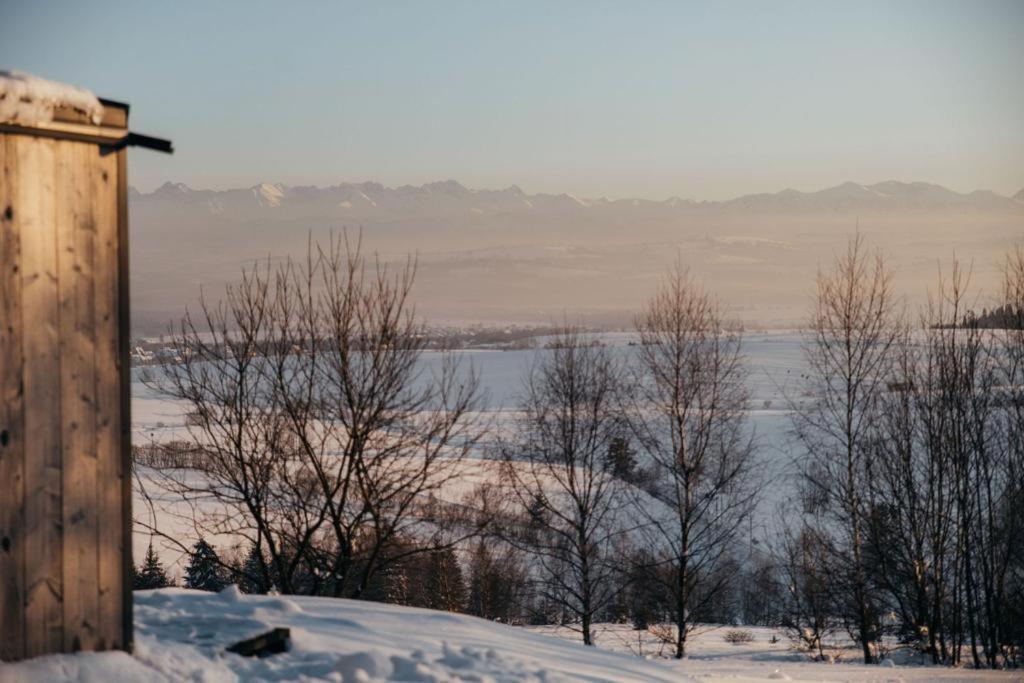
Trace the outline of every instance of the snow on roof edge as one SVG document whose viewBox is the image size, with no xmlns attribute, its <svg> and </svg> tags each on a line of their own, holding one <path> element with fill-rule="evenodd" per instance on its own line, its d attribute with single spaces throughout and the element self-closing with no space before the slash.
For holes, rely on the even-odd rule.
<svg viewBox="0 0 1024 683">
<path fill-rule="evenodd" d="M 103 116 L 103 107 L 98 98 L 90 91 L 51 81 L 18 70 L 0 70 L 0 123 L 12 123 L 30 126 L 53 121 L 54 110 L 60 107 L 69 107 L 87 116 L 93 124 L 99 125 Z"/>
</svg>

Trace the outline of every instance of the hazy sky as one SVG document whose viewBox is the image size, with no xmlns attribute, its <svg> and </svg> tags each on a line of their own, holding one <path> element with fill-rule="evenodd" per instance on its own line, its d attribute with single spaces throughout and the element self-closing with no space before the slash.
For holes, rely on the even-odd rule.
<svg viewBox="0 0 1024 683">
<path fill-rule="evenodd" d="M 454 178 L 469 186 L 499 188 L 515 183 L 527 191 L 569 192 L 589 196 L 716 199 L 789 187 L 816 189 L 849 180 L 868 183 L 889 179 L 932 181 L 962 191 L 984 188 L 1012 195 L 1024 185 L 1024 2 L 709 2 L 358 2 L 24 2 L 0 0 L 0 68 L 16 68 L 91 89 L 99 95 L 131 102 L 133 129 L 174 139 L 175 156 L 133 151 L 130 181 L 145 191 L 170 178 L 200 188 L 240 187 L 266 180 L 293 184 L 372 180 L 391 185 Z"/>
</svg>

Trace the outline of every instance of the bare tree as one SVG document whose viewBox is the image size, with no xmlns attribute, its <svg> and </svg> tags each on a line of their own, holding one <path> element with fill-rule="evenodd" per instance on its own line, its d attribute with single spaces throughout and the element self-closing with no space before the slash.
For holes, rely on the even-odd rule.
<svg viewBox="0 0 1024 683">
<path fill-rule="evenodd" d="M 727 324 L 715 299 L 696 284 L 684 269 L 676 267 L 636 321 L 640 338 L 635 400 L 631 423 L 638 443 L 648 459 L 650 484 L 643 493 L 635 490 L 636 510 L 643 523 L 639 535 L 654 554 L 648 579 L 662 582 L 671 599 L 670 611 L 676 630 L 674 648 L 677 659 L 685 656 L 687 637 L 695 625 L 695 616 L 705 612 L 725 587 L 730 573 L 718 571 L 756 500 L 750 477 L 754 453 L 752 436 L 745 423 L 746 389 L 739 328 Z"/>
<path fill-rule="evenodd" d="M 809 368 L 809 390 L 816 400 L 796 406 L 794 425 L 808 457 L 807 479 L 828 499 L 835 532 L 843 537 L 831 545 L 844 555 L 842 564 L 848 576 L 851 634 L 861 645 L 865 664 L 875 661 L 872 648 L 878 637 L 877 605 L 870 588 L 864 554 L 870 473 L 870 426 L 878 411 L 878 398 L 887 387 L 898 330 L 891 277 L 880 254 L 870 254 L 862 236 L 851 237 L 846 252 L 837 256 L 831 270 L 818 272 L 816 299 L 811 317 L 811 340 L 804 350 Z"/>
<path fill-rule="evenodd" d="M 953 576 L 954 662 L 958 664 L 964 624 L 974 667 L 981 666 L 982 655 L 990 666 L 994 665 L 997 636 L 991 629 L 996 628 L 997 593 L 994 574 L 1000 561 L 993 553 L 999 552 L 1001 534 L 996 512 L 1000 505 L 1005 454 L 997 423 L 997 364 L 992 335 L 974 323 L 969 298 L 970 273 L 955 260 L 949 278 L 941 277 L 938 293 L 931 301 L 928 314 L 928 348 L 935 370 L 934 383 L 930 388 L 938 447 L 945 449 L 952 476 L 956 533 L 953 551 Z"/>
<path fill-rule="evenodd" d="M 614 598 L 613 566 L 608 553 L 620 531 L 620 520 L 616 519 L 618 481 L 606 470 L 607 452 L 624 431 L 620 413 L 620 366 L 607 347 L 587 341 L 577 329 L 562 329 L 528 374 L 515 440 L 506 446 L 505 471 L 516 506 L 526 515 L 529 529 L 525 534 L 512 533 L 510 541 L 533 552 L 541 568 L 541 597 L 569 613 L 580 622 L 584 644 L 593 645 L 592 624 L 597 614 Z"/>
<path fill-rule="evenodd" d="M 1005 328 L 1001 332 L 999 344 L 1002 363 L 1001 382 L 1005 406 L 1004 431 L 1007 449 L 1005 507 L 1002 517 L 1006 521 L 1005 542 L 1008 553 L 1005 574 L 998 580 L 1003 596 L 1000 612 L 1002 619 L 1001 635 L 1004 663 L 1021 667 L 1024 663 L 1024 245 L 1019 245 L 1007 255 L 1004 265 L 1003 303 L 1007 312 Z"/>
<path fill-rule="evenodd" d="M 469 562 L 469 597 L 468 612 L 478 617 L 512 624 L 523 624 L 529 608 L 528 576 L 520 550 L 487 536 L 481 536 L 471 550 Z"/>
<path fill-rule="evenodd" d="M 867 582 L 898 618 L 898 635 L 931 655 L 932 661 L 959 664 L 966 646 L 973 666 L 1003 667 L 1012 661 L 1021 630 L 1015 626 L 1014 596 L 1020 594 L 1020 543 L 1024 530 L 1020 505 L 1024 467 L 1016 442 L 1019 424 L 1021 378 L 1015 357 L 1020 306 L 1013 303 L 1024 260 L 1011 253 L 1007 263 L 1004 297 L 991 314 L 976 315 L 970 305 L 970 271 L 955 261 L 950 272 L 940 274 L 939 288 L 931 295 L 919 332 L 901 331 L 894 347 L 887 388 L 879 394 L 866 445 L 863 514 Z"/>
<path fill-rule="evenodd" d="M 479 436 L 472 414 L 477 403 L 477 378 L 473 370 L 462 371 L 453 356 L 442 353 L 431 371 L 424 364 L 425 334 L 409 299 L 415 273 L 413 260 L 395 271 L 363 257 L 360 242 L 350 242 L 347 236 L 324 247 L 310 245 L 305 259 L 248 269 L 217 305 L 202 301 L 200 319 L 186 315 L 171 342 L 179 361 L 148 375 L 147 382 L 166 396 L 186 403 L 192 417 L 187 431 L 205 456 L 198 471 L 171 469 L 153 473 L 164 495 L 171 493 L 174 506 L 199 535 L 247 539 L 260 561 L 265 586 L 269 579 L 282 591 L 361 597 L 375 571 L 412 553 L 435 551 L 474 530 L 437 522 L 427 500 L 460 473 L 460 462 Z"/>
<path fill-rule="evenodd" d="M 899 333 L 888 389 L 879 396 L 879 410 L 871 428 L 871 508 L 868 520 L 868 561 L 873 581 L 888 598 L 890 609 L 900 617 L 902 639 L 916 644 L 931 656 L 933 663 L 945 662 L 949 656 L 943 627 L 949 589 L 947 562 L 955 534 L 952 469 L 943 433 L 943 407 L 934 390 L 940 376 L 938 358 L 930 349 L 927 330 L 919 342 L 908 327 Z"/>
<path fill-rule="evenodd" d="M 826 661 L 826 641 L 836 632 L 835 605 L 835 586 L 832 574 L 830 543 L 829 536 L 821 531 L 820 526 L 804 520 L 796 525 L 796 531 L 786 526 L 776 546 L 775 553 L 782 586 L 781 625 L 795 646 L 805 651 L 815 660 Z"/>
</svg>

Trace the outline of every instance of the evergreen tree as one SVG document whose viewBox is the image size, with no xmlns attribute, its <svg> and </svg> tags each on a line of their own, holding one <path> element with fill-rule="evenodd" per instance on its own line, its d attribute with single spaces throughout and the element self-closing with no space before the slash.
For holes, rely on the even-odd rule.
<svg viewBox="0 0 1024 683">
<path fill-rule="evenodd" d="M 454 612 L 460 612 L 465 609 L 467 601 L 467 591 L 461 568 L 453 550 L 449 548 L 444 548 L 429 552 L 426 581 L 426 599 L 429 607 Z"/>
<path fill-rule="evenodd" d="M 617 436 L 609 445 L 604 465 L 607 471 L 614 477 L 622 481 L 632 483 L 636 478 L 637 461 L 636 457 L 627 440 Z"/>
<path fill-rule="evenodd" d="M 656 565 L 656 558 L 648 551 L 640 550 L 631 558 L 626 574 L 627 589 L 623 592 L 627 600 L 630 622 L 635 630 L 645 630 L 652 624 L 663 621 L 666 616 L 666 606 L 670 598 L 663 587 L 664 581 L 660 575 L 664 570 Z"/>
<path fill-rule="evenodd" d="M 238 578 L 237 583 L 242 591 L 249 594 L 265 594 L 271 589 L 273 584 L 269 568 L 259 548 L 253 543 L 243 563 L 236 571 Z"/>
<path fill-rule="evenodd" d="M 527 581 L 526 572 L 514 556 L 507 552 L 497 557 L 484 539 L 477 544 L 470 559 L 467 613 L 484 618 L 509 623 L 520 622 L 523 614 L 527 612 Z"/>
<path fill-rule="evenodd" d="M 477 545 L 470 560 L 470 583 L 468 612 L 473 615 L 490 619 L 495 619 L 494 609 L 495 593 L 491 579 L 493 575 L 495 563 L 491 552 L 482 539 Z"/>
<path fill-rule="evenodd" d="M 148 547 L 146 557 L 142 566 L 133 576 L 133 590 L 145 590 L 163 588 L 174 585 L 167 575 L 166 571 L 155 552 L 151 542 Z"/>
<path fill-rule="evenodd" d="M 381 581 L 383 601 L 391 604 L 406 605 L 411 604 L 410 575 L 410 568 L 415 566 L 414 561 L 403 561 L 390 564 L 379 572 Z"/>
<path fill-rule="evenodd" d="M 228 583 L 224 570 L 215 550 L 204 539 L 200 539 L 195 545 L 190 557 L 190 563 L 186 570 L 185 583 L 186 587 L 200 590 L 217 592 L 223 589 Z"/>
<path fill-rule="evenodd" d="M 411 546 L 398 539 L 388 551 L 392 554 L 383 562 L 381 569 L 370 576 L 368 583 L 361 596 L 364 599 L 392 604 L 409 605 L 414 604 L 410 599 L 414 595 L 422 595 L 424 582 L 420 580 L 422 572 L 416 570 L 420 557 L 415 554 L 395 559 L 395 555 L 403 555 L 411 550 Z M 415 602 L 415 606 L 425 606 L 427 605 Z"/>
</svg>

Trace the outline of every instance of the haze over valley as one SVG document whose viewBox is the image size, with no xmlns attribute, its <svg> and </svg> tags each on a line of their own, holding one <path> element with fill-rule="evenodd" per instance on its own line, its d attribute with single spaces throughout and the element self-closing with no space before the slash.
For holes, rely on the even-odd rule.
<svg viewBox="0 0 1024 683">
<path fill-rule="evenodd" d="M 544 324 L 570 317 L 592 325 L 627 325 L 638 306 L 654 290 L 665 268 L 678 261 L 703 278 L 739 318 L 754 327 L 789 327 L 802 323 L 816 271 L 857 229 L 885 253 L 895 272 L 897 289 L 912 302 L 920 302 L 934 282 L 940 260 L 947 264 L 954 255 L 974 266 L 974 282 L 982 292 L 981 307 L 994 292 L 1001 257 L 1024 233 L 1024 189 L 1012 198 L 985 191 L 958 193 L 930 183 L 889 181 L 866 185 L 851 182 L 817 191 L 785 190 L 714 202 L 675 197 L 662 200 L 581 198 L 568 194 L 528 194 L 515 185 L 501 190 L 477 190 L 451 180 L 418 186 L 387 187 L 374 182 L 295 187 L 266 183 L 247 188 L 213 192 L 168 182 L 150 194 L 131 191 L 134 325 L 137 333 L 156 334 L 198 298 L 200 284 L 207 296 L 214 296 L 256 260 L 303 254 L 309 237 L 325 240 L 330 232 L 362 233 L 366 248 L 387 260 L 404 260 L 410 252 L 419 256 L 415 296 L 419 311 L 435 324 L 504 323 Z"/>
</svg>

